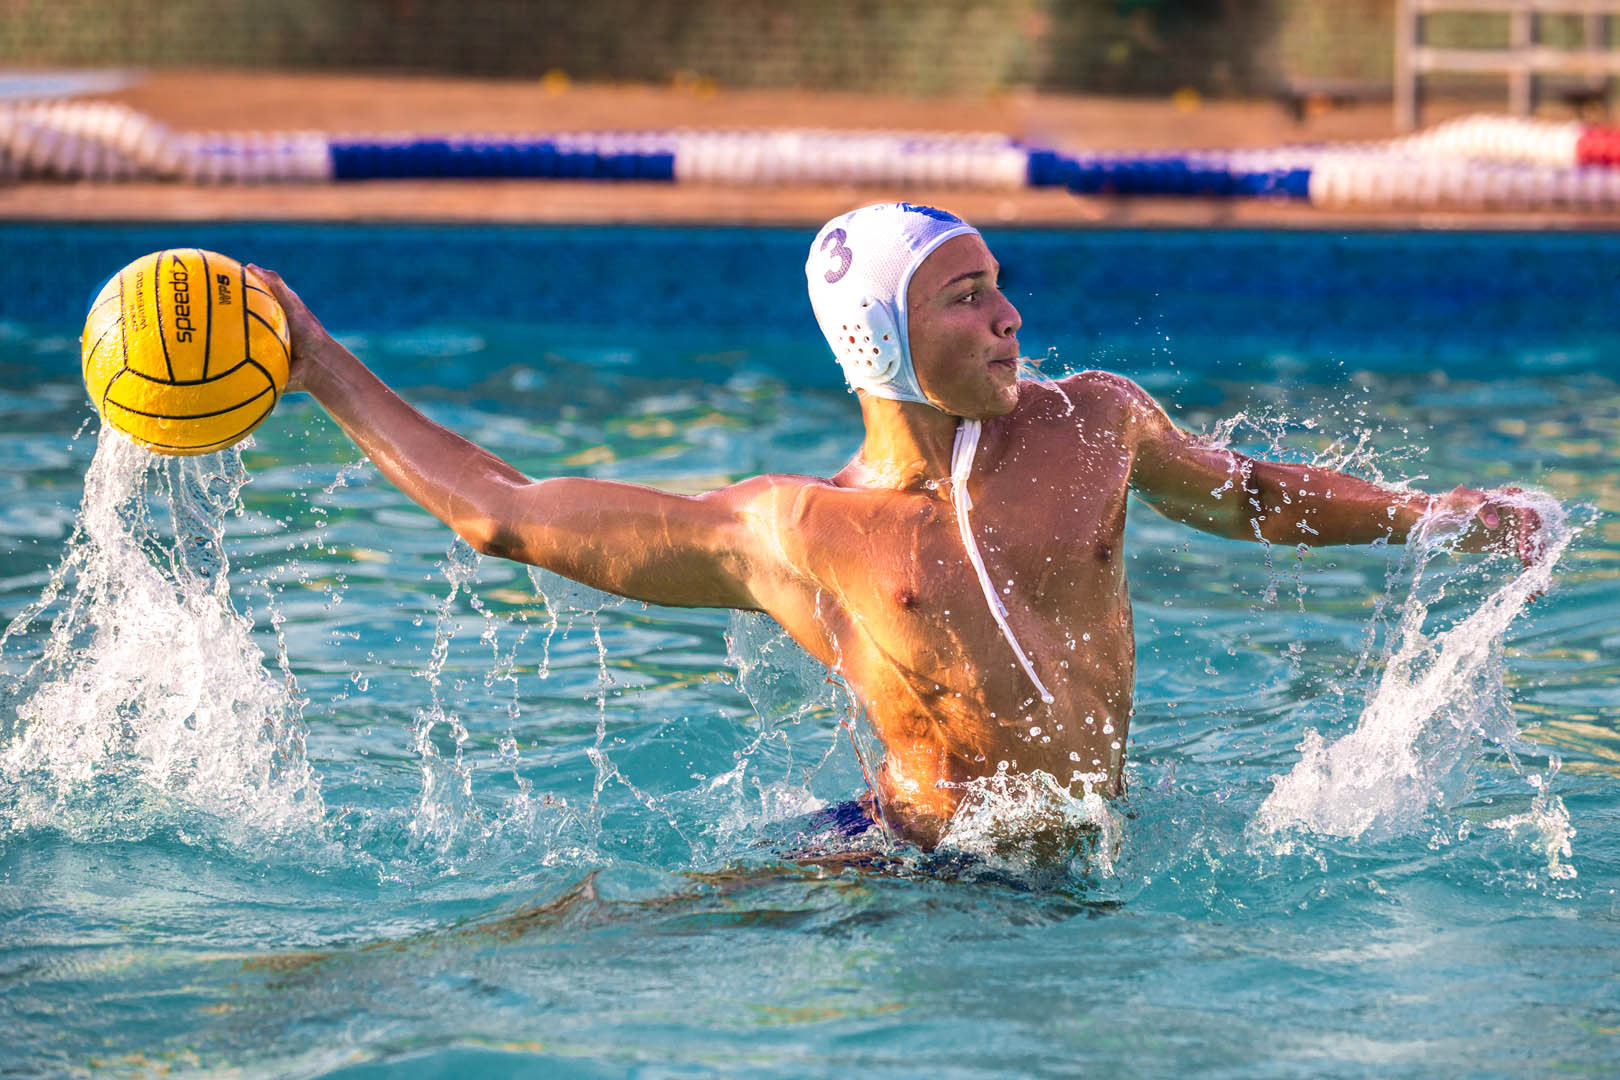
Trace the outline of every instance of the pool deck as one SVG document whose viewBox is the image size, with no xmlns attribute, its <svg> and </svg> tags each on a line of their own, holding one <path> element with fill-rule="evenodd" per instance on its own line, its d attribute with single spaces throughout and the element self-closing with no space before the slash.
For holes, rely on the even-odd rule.
<svg viewBox="0 0 1620 1080">
<path fill-rule="evenodd" d="M 367 133 L 537 132 L 614 129 L 807 127 L 999 132 L 1061 148 L 1132 149 L 1263 147 L 1285 143 L 1373 139 L 1394 135 L 1392 109 L 1385 103 L 1364 103 L 1309 112 L 1300 122 L 1274 102 L 1210 102 L 1179 107 L 1169 101 L 1069 97 L 1022 92 L 972 99 L 914 99 L 798 91 L 728 91 L 708 87 L 576 86 L 510 81 L 357 75 L 169 71 L 152 73 L 128 87 L 85 98 L 126 103 L 176 130 L 309 130 Z M 191 185 L 171 183 L 0 182 L 0 220 L 169 221 L 266 220 L 563 223 L 678 223 L 816 225 L 854 205 L 899 198 L 943 205 L 980 224 L 1088 227 L 1179 227 L 1599 229 L 1620 228 L 1620 213 L 1325 211 L 1293 203 L 1250 200 L 1078 197 L 1062 191 L 977 192 L 880 187 L 736 187 L 514 180 L 447 180 L 298 185 Z M 1479 104 L 1440 103 L 1430 109 L 1430 120 L 1478 110 Z"/>
</svg>

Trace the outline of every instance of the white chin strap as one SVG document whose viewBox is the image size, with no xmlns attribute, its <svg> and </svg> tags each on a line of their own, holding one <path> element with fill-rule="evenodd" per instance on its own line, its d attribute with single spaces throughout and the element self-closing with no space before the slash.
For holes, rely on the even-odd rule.
<svg viewBox="0 0 1620 1080">
<path fill-rule="evenodd" d="M 973 535 L 969 515 L 972 503 L 967 486 L 981 429 L 981 421 L 963 418 L 957 427 L 951 462 L 952 500 L 963 545 L 977 576 L 992 615 L 1007 642 L 1044 703 L 1052 705 L 1054 698 L 1041 681 L 1007 623 L 1007 612 L 989 577 Z"/>
</svg>

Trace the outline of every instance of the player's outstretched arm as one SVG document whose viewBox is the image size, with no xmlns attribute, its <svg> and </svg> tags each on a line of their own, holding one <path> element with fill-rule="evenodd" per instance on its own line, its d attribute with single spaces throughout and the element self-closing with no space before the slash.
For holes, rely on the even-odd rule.
<svg viewBox="0 0 1620 1080">
<path fill-rule="evenodd" d="M 650 602 L 688 606 L 757 607 L 750 584 L 766 562 L 754 556 L 753 506 L 774 497 L 770 480 L 756 480 L 698 497 L 675 495 L 633 485 L 579 478 L 533 481 L 505 461 L 428 419 L 396 394 L 322 328 L 318 320 L 274 272 L 255 267 L 287 312 L 293 345 L 288 391 L 309 391 L 392 483 L 482 552 L 538 565 L 600 589 Z"/>
<path fill-rule="evenodd" d="M 1362 544 L 1382 539 L 1403 543 L 1419 520 L 1432 513 L 1454 515 L 1470 523 L 1460 542 L 1463 550 L 1511 552 L 1527 565 L 1539 551 L 1541 521 L 1533 510 L 1514 505 L 1509 498 L 1517 489 L 1490 493 L 1459 487 L 1443 496 L 1388 487 L 1325 468 L 1301 464 L 1265 461 L 1223 448 L 1177 427 L 1151 397 L 1128 380 L 1120 380 L 1129 399 L 1134 456 L 1131 483 L 1139 495 L 1166 516 L 1217 535 L 1276 543 L 1317 545 Z"/>
</svg>

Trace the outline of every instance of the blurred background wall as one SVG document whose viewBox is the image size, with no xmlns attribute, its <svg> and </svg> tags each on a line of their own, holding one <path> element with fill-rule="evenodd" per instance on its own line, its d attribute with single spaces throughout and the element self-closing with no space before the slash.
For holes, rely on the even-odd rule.
<svg viewBox="0 0 1620 1080">
<path fill-rule="evenodd" d="M 1269 95 L 1320 86 L 1371 97 L 1391 80 L 1394 0 L 717 0 L 0 0 L 0 64 L 15 66 L 133 66 L 375 71 L 575 80 L 857 91 L 913 95 L 980 94 L 1010 89 L 1136 95 L 1192 91 L 1216 97 Z M 1440 16 L 1430 20 L 1435 44 L 1500 45 L 1508 41 L 1505 16 Z M 1553 17 L 1543 22 L 1547 41 L 1579 40 L 1579 26 Z"/>
</svg>

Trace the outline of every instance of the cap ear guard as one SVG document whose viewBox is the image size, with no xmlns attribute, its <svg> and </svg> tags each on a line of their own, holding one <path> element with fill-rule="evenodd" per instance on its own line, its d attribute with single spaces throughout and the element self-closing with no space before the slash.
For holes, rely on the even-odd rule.
<svg viewBox="0 0 1620 1080">
<path fill-rule="evenodd" d="M 889 383 L 899 371 L 904 359 L 895 318 L 887 303 L 871 297 L 863 297 L 859 309 L 850 313 L 849 320 L 839 325 L 839 337 L 834 344 L 834 350 L 853 388 L 870 388 Z"/>
</svg>

